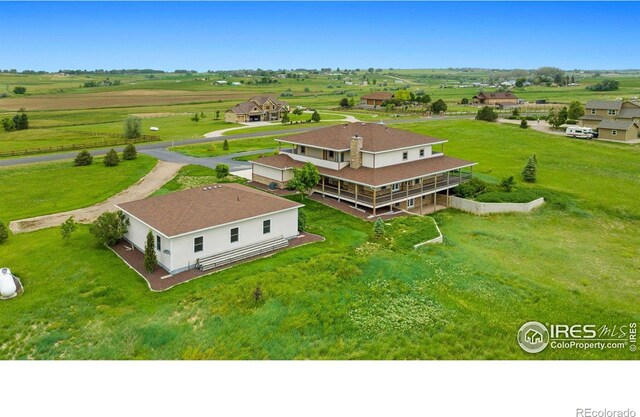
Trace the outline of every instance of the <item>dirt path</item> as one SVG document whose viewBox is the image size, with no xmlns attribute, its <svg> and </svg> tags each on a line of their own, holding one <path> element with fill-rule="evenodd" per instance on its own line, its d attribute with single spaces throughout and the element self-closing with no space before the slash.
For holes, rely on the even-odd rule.
<svg viewBox="0 0 640 417">
<path fill-rule="evenodd" d="M 58 213 L 13 221 L 8 225 L 14 234 L 34 231 L 46 228 L 59 226 L 72 215 L 77 222 L 84 223 L 88 223 L 93 221 L 101 214 L 107 211 L 114 210 L 116 204 L 122 203 L 147 197 L 173 178 L 179 170 L 184 165 L 171 162 L 159 161 L 156 165 L 148 174 L 133 185 L 119 193 L 100 203 L 84 208 Z"/>
</svg>

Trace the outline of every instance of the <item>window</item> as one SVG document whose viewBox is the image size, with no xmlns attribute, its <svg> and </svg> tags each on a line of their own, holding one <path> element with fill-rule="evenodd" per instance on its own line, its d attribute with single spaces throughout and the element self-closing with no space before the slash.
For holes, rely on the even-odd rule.
<svg viewBox="0 0 640 417">
<path fill-rule="evenodd" d="M 332 150 L 328 151 L 328 158 L 333 159 L 335 159 L 335 155 L 334 151 L 330 151 Z"/>
<path fill-rule="evenodd" d="M 407 205 L 408 208 L 413 208 L 415 205 L 415 200 L 416 199 L 412 198 L 408 200 Z"/>
<path fill-rule="evenodd" d="M 402 154 L 402 160 L 407 160 L 408 158 L 408 152 L 406 151 L 405 150 Z"/>
<path fill-rule="evenodd" d="M 400 189 L 400 184 L 398 183 L 394 183 L 396 184 L 392 184 L 392 191 L 399 191 Z"/>
<path fill-rule="evenodd" d="M 617 130 L 611 130 L 611 134 L 614 136 L 618 135 L 617 134 Z"/>
<path fill-rule="evenodd" d="M 268 220 L 264 220 L 263 223 L 263 234 L 269 234 L 271 230 L 270 229 L 270 224 L 271 226 L 270 219 Z"/>
<path fill-rule="evenodd" d="M 306 152 L 306 146 L 300 146 L 300 154 L 305 154 Z"/>
<path fill-rule="evenodd" d="M 591 109 L 591 115 L 596 115 L 597 112 L 596 109 Z"/>
<path fill-rule="evenodd" d="M 420 157 L 424 157 L 425 155 L 425 151 L 424 149 L 420 149 L 419 154 Z"/>
<path fill-rule="evenodd" d="M 614 110 L 610 109 L 609 111 L 608 109 L 608 115 L 616 115 L 616 110 Z"/>
<path fill-rule="evenodd" d="M 203 237 L 198 237 L 194 238 L 194 252 L 199 252 L 203 251 Z"/>
<path fill-rule="evenodd" d="M 161 251 L 161 238 L 158 234 L 156 237 L 156 249 L 159 251 Z"/>
<path fill-rule="evenodd" d="M 419 179 L 415 179 L 414 181 L 414 185 L 416 185 L 420 184 L 421 180 L 422 179 L 417 178 Z"/>
<path fill-rule="evenodd" d="M 232 228 L 230 232 L 230 241 L 231 243 L 238 242 L 239 240 L 239 228 L 235 227 L 237 228 Z"/>
</svg>

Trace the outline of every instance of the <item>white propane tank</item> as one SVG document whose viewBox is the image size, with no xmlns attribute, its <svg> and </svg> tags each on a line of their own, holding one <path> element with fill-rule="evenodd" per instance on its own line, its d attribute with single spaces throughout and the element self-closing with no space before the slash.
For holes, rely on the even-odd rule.
<svg viewBox="0 0 640 417">
<path fill-rule="evenodd" d="M 0 271 L 0 295 L 4 298 L 10 298 L 16 295 L 17 288 L 14 280 L 13 276 L 8 268 L 2 268 Z"/>
</svg>

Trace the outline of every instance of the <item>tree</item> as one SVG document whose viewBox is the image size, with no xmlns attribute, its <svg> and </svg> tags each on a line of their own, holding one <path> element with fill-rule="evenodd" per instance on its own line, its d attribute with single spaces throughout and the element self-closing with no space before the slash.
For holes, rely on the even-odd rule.
<svg viewBox="0 0 640 417">
<path fill-rule="evenodd" d="M 611 79 L 606 79 L 608 80 L 604 80 L 599 83 L 595 84 L 596 85 L 587 86 L 586 89 L 594 91 L 610 91 L 617 90 L 619 87 L 619 81 Z"/>
<path fill-rule="evenodd" d="M 87 166 L 92 164 L 93 160 L 93 158 L 90 153 L 86 150 L 81 150 L 77 155 L 74 160 L 74 166 Z"/>
<path fill-rule="evenodd" d="M 8 231 L 6 227 L 2 221 L 0 221 L 0 244 L 1 244 L 7 240 L 9 236 Z"/>
<path fill-rule="evenodd" d="M 135 139 L 141 137 L 141 119 L 138 117 L 131 116 L 124 120 L 123 129 L 123 133 L 126 139 Z"/>
<path fill-rule="evenodd" d="M 558 116 L 553 108 L 552 108 L 549 113 L 547 120 L 547 121 L 551 127 L 557 128 L 562 124 L 559 119 Z"/>
<path fill-rule="evenodd" d="M 222 179 L 226 178 L 229 174 L 230 170 L 229 166 L 226 164 L 217 164 L 215 168 L 216 176 L 218 179 Z"/>
<path fill-rule="evenodd" d="M 565 123 L 568 118 L 568 112 L 567 107 L 562 107 L 560 111 L 558 113 L 558 127 L 563 124 Z"/>
<path fill-rule="evenodd" d="M 104 165 L 108 167 L 112 167 L 116 166 L 120 163 L 120 159 L 118 153 L 114 150 L 116 149 L 111 149 L 105 156 L 103 160 Z"/>
<path fill-rule="evenodd" d="M 298 107 L 293 110 L 293 114 L 298 115 L 302 115 L 303 113 L 303 109 Z"/>
<path fill-rule="evenodd" d="M 27 87 L 20 86 L 16 86 L 15 88 L 14 86 L 13 93 L 16 94 L 25 94 L 27 89 L 25 88 Z"/>
<path fill-rule="evenodd" d="M 66 243 L 68 243 L 72 233 L 77 229 L 77 224 L 73 218 L 73 216 L 70 216 L 65 222 L 60 225 L 60 230 L 62 238 L 65 242 Z"/>
<path fill-rule="evenodd" d="M 281 122 L 282 124 L 286 124 L 290 122 L 290 117 L 289 119 L 288 113 L 285 113 L 282 117 Z"/>
<path fill-rule="evenodd" d="M 533 154 L 528 160 L 522 172 L 522 177 L 525 182 L 533 183 L 536 182 L 537 176 L 537 165 L 535 161 Z"/>
<path fill-rule="evenodd" d="M 342 108 L 346 108 L 349 107 L 349 100 L 345 97 L 340 100 L 339 104 Z"/>
<path fill-rule="evenodd" d="M 500 187 L 506 192 L 511 192 L 516 184 L 515 180 L 513 176 L 503 178 L 500 184 Z"/>
<path fill-rule="evenodd" d="M 568 111 L 568 118 L 571 119 L 576 120 L 585 115 L 585 109 L 583 105 L 578 101 L 572 101 L 569 106 Z"/>
<path fill-rule="evenodd" d="M 352 96 L 349 100 L 348 104 L 348 108 L 349 107 L 351 108 L 355 106 L 355 100 Z"/>
<path fill-rule="evenodd" d="M 518 108 L 516 106 L 512 111 L 512 116 L 518 117 L 519 115 L 520 117 L 520 113 Z"/>
<path fill-rule="evenodd" d="M 149 273 L 153 273 L 157 267 L 158 263 L 155 246 L 154 236 L 151 230 L 149 230 L 146 239 L 144 257 L 144 266 L 145 270 Z"/>
<path fill-rule="evenodd" d="M 220 119 L 219 118 L 220 112 L 220 110 L 216 110 L 216 120 Z"/>
<path fill-rule="evenodd" d="M 441 113 L 446 111 L 447 109 L 447 105 L 442 99 L 438 99 L 438 100 L 432 103 L 431 106 L 433 112 L 436 113 Z"/>
<path fill-rule="evenodd" d="M 520 128 L 525 129 L 529 128 L 528 127 L 528 123 L 526 119 L 524 118 L 522 118 L 520 124 Z"/>
<path fill-rule="evenodd" d="M 378 217 L 374 224 L 374 233 L 376 238 L 381 238 L 385 233 L 385 224 L 382 218 Z"/>
<path fill-rule="evenodd" d="M 15 125 L 12 118 L 3 118 L 1 122 L 3 129 L 6 132 L 11 132 L 16 130 Z"/>
<path fill-rule="evenodd" d="M 299 210 L 298 213 L 298 232 L 302 232 L 306 229 L 307 221 L 306 213 L 303 211 Z"/>
<path fill-rule="evenodd" d="M 484 106 L 482 109 L 478 110 L 477 114 L 475 118 L 477 120 L 481 120 L 485 121 L 494 122 L 498 119 L 498 115 L 494 110 L 494 109 L 488 106 Z"/>
<path fill-rule="evenodd" d="M 13 116 L 12 120 L 15 128 L 15 130 L 25 130 L 29 128 L 29 125 L 28 116 L 24 108 L 21 108 L 17 114 Z"/>
<path fill-rule="evenodd" d="M 525 82 L 526 82 L 526 78 L 522 77 L 518 78 L 517 77 L 515 84 L 516 87 L 521 88 L 523 87 Z"/>
<path fill-rule="evenodd" d="M 229 150 L 229 144 L 227 139 L 226 138 L 223 142 L 223 150 Z"/>
<path fill-rule="evenodd" d="M 304 195 L 310 191 L 320 180 L 320 175 L 316 166 L 310 162 L 306 162 L 302 168 L 293 168 L 293 177 L 288 183 L 288 187 L 296 190 L 300 192 L 302 196 L 302 200 L 304 200 Z"/>
<path fill-rule="evenodd" d="M 403 102 L 410 101 L 410 93 L 408 90 L 404 89 L 403 89 L 395 92 L 394 96 L 395 99 L 400 101 Z"/>
<path fill-rule="evenodd" d="M 192 118 L 191 117 L 191 121 L 196 122 L 194 123 L 198 123 L 200 119 L 197 112 L 196 112 Z"/>
<path fill-rule="evenodd" d="M 110 246 L 116 244 L 127 233 L 127 229 L 129 225 L 129 221 L 122 211 L 113 212 L 106 212 L 100 215 L 90 226 L 90 232 L 95 236 L 99 243 Z"/>
<path fill-rule="evenodd" d="M 462 98 L 461 103 L 462 105 L 466 105 L 469 104 L 469 99 L 465 97 L 466 98 Z"/>
<path fill-rule="evenodd" d="M 124 160 L 133 160 L 137 158 L 137 151 L 136 147 L 132 144 L 128 144 L 124 149 L 123 151 L 122 158 Z"/>
<path fill-rule="evenodd" d="M 321 118 L 321 117 L 318 112 L 314 110 L 313 115 L 312 113 L 311 120 L 314 122 L 320 122 Z"/>
</svg>

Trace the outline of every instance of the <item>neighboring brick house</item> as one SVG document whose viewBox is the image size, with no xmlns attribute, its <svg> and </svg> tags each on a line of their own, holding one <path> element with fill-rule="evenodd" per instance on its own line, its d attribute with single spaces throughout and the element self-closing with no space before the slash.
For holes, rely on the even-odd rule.
<svg viewBox="0 0 640 417">
<path fill-rule="evenodd" d="M 260 121 L 277 121 L 281 119 L 288 110 L 287 102 L 279 101 L 274 95 L 262 95 L 252 97 L 249 101 L 238 104 L 225 112 L 225 121 L 233 123 L 240 123 Z"/>
<path fill-rule="evenodd" d="M 450 189 L 471 178 L 474 162 L 449 157 L 432 149 L 436 145 L 441 145 L 443 150 L 446 140 L 388 127 L 382 124 L 360 123 L 349 123 L 315 130 L 278 139 L 279 143 L 293 144 L 293 149 L 283 150 L 278 155 L 252 160 L 252 178 L 255 182 L 284 188 L 293 175 L 293 168 L 300 167 L 306 162 L 312 162 L 318 169 L 322 179 L 314 189 L 314 193 L 350 203 L 375 215 L 382 209 L 391 211 L 395 208 L 422 213 L 423 209 L 435 208 L 438 194 L 448 194 Z"/>
<path fill-rule="evenodd" d="M 585 115 L 580 118 L 579 123 L 582 126 L 598 129 L 599 134 L 597 139 L 627 142 L 635 143 L 640 140 L 638 136 L 638 125 L 640 125 L 640 102 L 625 101 L 619 100 L 608 101 L 602 100 L 589 100 L 585 106 Z"/>
<path fill-rule="evenodd" d="M 380 107 L 386 101 L 394 98 L 394 94 L 389 92 L 385 92 L 379 91 L 381 92 L 375 92 L 365 95 L 361 97 L 361 107 L 372 108 L 376 107 Z"/>
<path fill-rule="evenodd" d="M 482 92 L 473 97 L 473 103 L 483 105 L 495 105 L 502 104 L 500 105 L 510 104 L 514 105 L 518 104 L 518 99 L 513 93 L 509 92 Z"/>
</svg>

